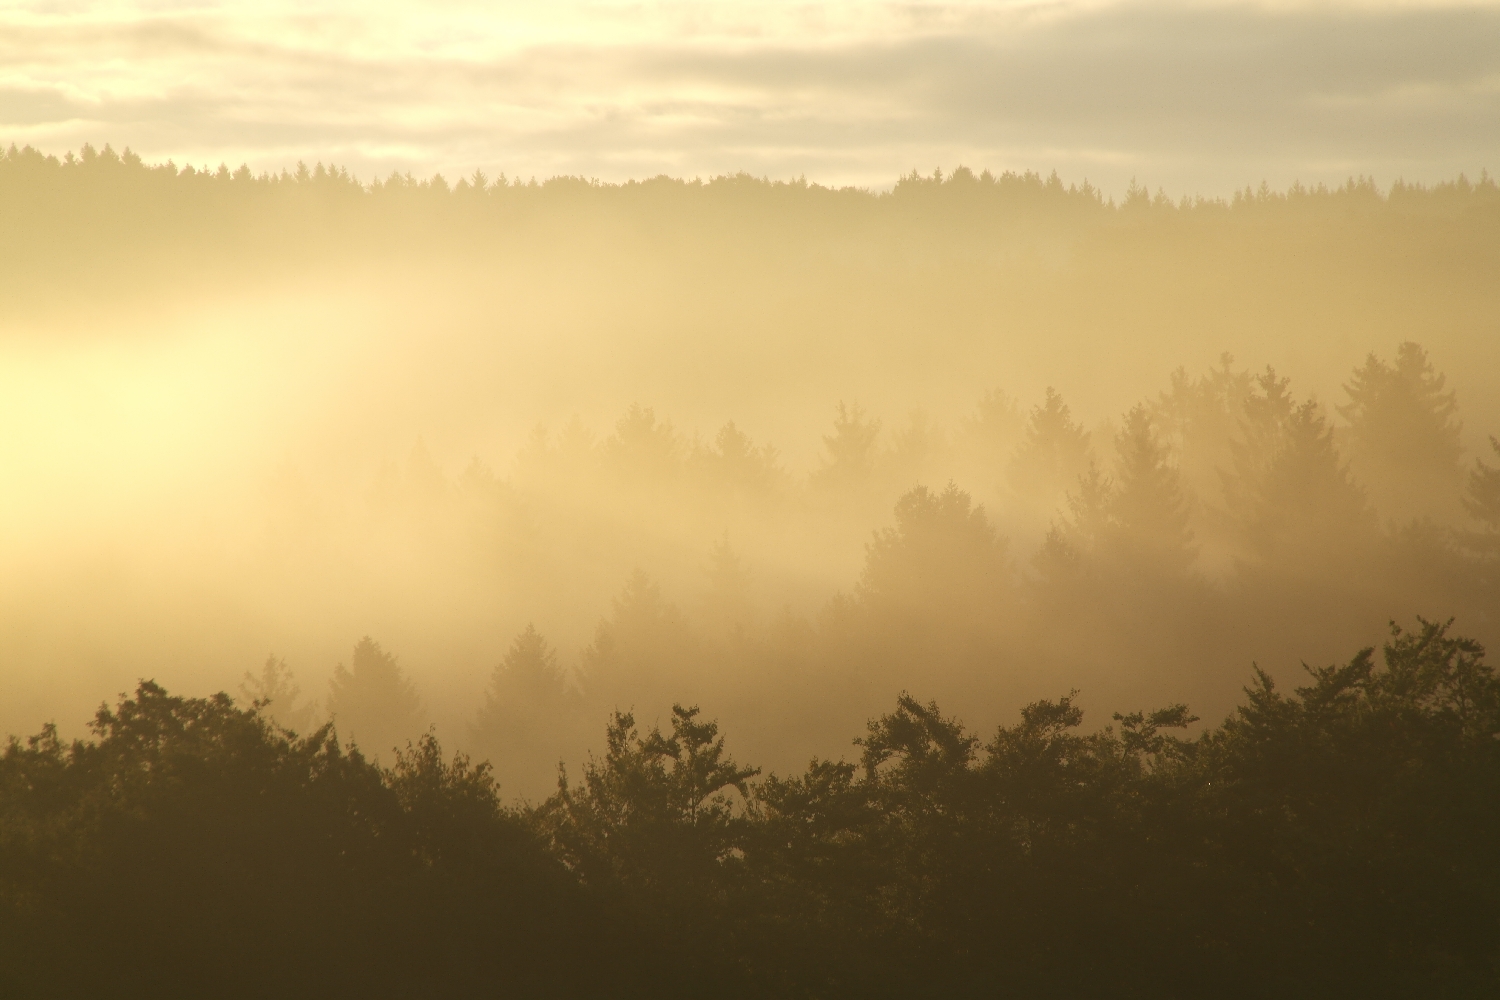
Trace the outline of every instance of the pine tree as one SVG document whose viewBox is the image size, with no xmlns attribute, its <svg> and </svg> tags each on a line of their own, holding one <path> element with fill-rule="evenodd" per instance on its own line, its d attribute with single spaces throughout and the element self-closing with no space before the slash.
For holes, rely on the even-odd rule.
<svg viewBox="0 0 1500 1000">
<path fill-rule="evenodd" d="M 670 422 L 657 420 L 653 409 L 634 404 L 625 415 L 617 421 L 614 435 L 604 442 L 604 453 L 613 470 L 624 479 L 660 483 L 673 477 L 679 469 L 683 451 L 682 442 Z"/>
<path fill-rule="evenodd" d="M 947 451 L 946 434 L 930 420 L 924 410 L 914 410 L 909 413 L 907 426 L 895 432 L 887 458 L 886 482 L 894 482 L 898 489 L 907 489 L 919 481 L 935 466 L 941 463 Z"/>
<path fill-rule="evenodd" d="M 1090 457 L 1090 434 L 1073 420 L 1069 408 L 1055 388 L 1047 387 L 1044 403 L 1032 409 L 1028 422 L 1024 439 L 1010 462 L 1008 477 L 1013 489 L 1050 509 L 1088 468 Z"/>
<path fill-rule="evenodd" d="M 860 601 L 888 626 L 894 619 L 945 623 L 945 627 L 970 630 L 994 623 L 996 609 L 1003 604 L 1011 586 L 1005 541 L 998 537 L 982 506 L 973 504 L 970 495 L 951 483 L 941 493 L 919 486 L 905 493 L 895 505 L 896 526 L 879 531 L 867 547 L 866 562 L 857 590 Z"/>
<path fill-rule="evenodd" d="M 1479 532 L 1469 532 L 1464 535 L 1471 546 L 1481 551 L 1500 554 L 1500 466 L 1491 466 L 1479 459 L 1475 459 L 1475 466 L 1470 472 L 1464 499 L 1465 510 L 1483 526 Z M 1496 455 L 1500 457 L 1500 439 L 1492 436 L 1489 441 Z"/>
<path fill-rule="evenodd" d="M 1445 376 L 1436 372 L 1423 348 L 1410 340 L 1399 345 L 1394 363 L 1388 363 L 1371 354 L 1345 387 L 1350 401 L 1337 409 L 1349 424 L 1351 465 L 1371 488 L 1377 509 L 1384 516 L 1401 521 L 1426 516 L 1441 521 L 1455 520 L 1460 513 L 1459 500 L 1462 484 L 1460 424 L 1456 417 L 1457 403 L 1454 391 L 1445 390 Z"/>
<path fill-rule="evenodd" d="M 1288 390 L 1288 381 L 1269 370 L 1256 379 L 1256 390 L 1247 401 L 1241 439 L 1235 443 L 1233 471 L 1225 475 L 1225 499 L 1245 553 L 1258 568 L 1297 575 L 1336 576 L 1345 572 L 1351 560 L 1367 556 L 1376 541 L 1376 523 L 1363 491 L 1354 481 L 1337 450 L 1333 432 L 1316 401 L 1294 402 Z"/>
<path fill-rule="evenodd" d="M 1153 424 L 1158 428 L 1162 440 L 1173 454 L 1185 488 L 1189 488 L 1200 497 L 1217 492 L 1219 481 L 1218 469 L 1228 460 L 1230 444 L 1244 415 L 1245 400 L 1250 396 L 1253 376 L 1247 371 L 1235 371 L 1233 355 L 1226 353 L 1221 356 L 1220 366 L 1196 378 L 1190 378 L 1184 368 L 1172 372 L 1170 390 L 1159 394 L 1158 399 L 1150 405 Z"/>
<path fill-rule="evenodd" d="M 1124 425 L 1115 440 L 1117 455 L 1109 504 L 1108 557 L 1122 570 L 1159 579 L 1186 575 L 1196 556 L 1189 525 L 1189 513 L 1176 468 L 1169 463 L 1167 446 L 1158 438 L 1147 407 L 1138 404 L 1126 415 Z"/>
<path fill-rule="evenodd" d="M 880 421 L 868 418 L 858 405 L 847 405 L 842 401 L 837 404 L 833 434 L 823 436 L 826 453 L 822 467 L 813 474 L 812 480 L 815 485 L 833 488 L 847 489 L 863 485 L 868 482 L 874 470 L 876 454 L 875 446 L 881 427 Z"/>
<path fill-rule="evenodd" d="M 1147 407 L 1139 404 L 1127 413 L 1115 440 L 1116 456 L 1113 475 L 1104 475 L 1093 462 L 1067 496 L 1068 516 L 1053 526 L 1034 563 L 1044 587 L 1065 589 L 1052 595 L 1053 602 L 1082 598 L 1071 590 L 1088 581 L 1109 586 L 1115 593 L 1124 584 L 1135 590 L 1185 578 L 1196 557 L 1187 504 L 1174 466 L 1169 461 L 1167 446 L 1160 440 Z"/>
<path fill-rule="evenodd" d="M 568 742 L 574 735 L 575 697 L 569 690 L 555 651 L 531 623 L 514 639 L 504 657 L 492 672 L 484 700 L 472 726 L 471 737 L 477 749 L 489 757 L 503 788 L 509 793 L 530 796 L 543 794 L 550 785 L 554 768 L 564 755 L 574 749 Z"/>
<path fill-rule="evenodd" d="M 706 572 L 709 579 L 709 586 L 703 600 L 704 613 L 709 621 L 723 628 L 747 625 L 750 616 L 749 575 L 743 561 L 730 545 L 727 530 L 715 544 L 710 554 Z"/>
<path fill-rule="evenodd" d="M 613 603 L 611 616 L 597 625 L 593 642 L 584 650 L 581 681 L 588 701 L 609 708 L 651 703 L 652 698 L 670 697 L 670 692 L 699 685 L 695 644 L 679 610 L 664 598 L 658 585 L 644 572 L 637 569 Z"/>
<path fill-rule="evenodd" d="M 1014 450 L 1025 432 L 1027 421 L 1016 401 L 1002 390 L 994 389 L 987 392 L 977 404 L 976 412 L 963 420 L 959 440 L 959 449 L 976 479 L 987 490 L 1001 485 L 1007 458 Z"/>
<path fill-rule="evenodd" d="M 769 445 L 757 447 L 750 438 L 731 421 L 723 426 L 717 433 L 712 447 L 695 446 L 691 461 L 696 474 L 709 485 L 721 489 L 737 491 L 749 496 L 763 496 L 783 485 L 785 476 L 777 450 Z"/>
<path fill-rule="evenodd" d="M 484 706 L 479 710 L 479 728 L 483 730 L 504 729 L 500 723 L 519 712 L 554 709 L 565 699 L 567 688 L 555 651 L 530 622 L 526 629 L 515 638 L 505 656 L 492 672 Z"/>
<path fill-rule="evenodd" d="M 423 727 L 421 702 L 414 685 L 399 667 L 395 656 L 387 652 L 369 636 L 364 636 L 354 648 L 349 669 L 339 663 L 330 682 L 329 713 L 343 739 L 354 741 L 370 755 L 389 753 L 406 741 L 418 737 Z"/>
</svg>

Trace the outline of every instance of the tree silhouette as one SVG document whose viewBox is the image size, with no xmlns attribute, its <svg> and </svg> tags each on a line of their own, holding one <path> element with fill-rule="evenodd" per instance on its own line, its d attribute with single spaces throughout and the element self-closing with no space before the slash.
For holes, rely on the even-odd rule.
<svg viewBox="0 0 1500 1000">
<path fill-rule="evenodd" d="M 837 404 L 833 435 L 824 435 L 823 440 L 826 451 L 822 466 L 813 474 L 812 480 L 817 485 L 833 488 L 847 489 L 864 485 L 870 479 L 875 467 L 875 444 L 881 428 L 880 421 L 868 419 L 858 404 L 850 406 L 841 401 Z"/>
<path fill-rule="evenodd" d="M 615 712 L 607 731 L 604 757 L 590 759 L 577 786 L 560 777 L 558 793 L 543 806 L 542 820 L 558 852 L 572 870 L 597 891 L 633 931 L 651 979 L 675 991 L 700 990 L 705 976 L 726 975 L 736 964 L 729 954 L 736 918 L 725 890 L 736 881 L 725 869 L 735 867 L 747 820 L 730 791 L 743 803 L 750 795 L 749 781 L 760 769 L 740 766 L 728 756 L 716 723 L 698 720 L 699 709 L 673 705 L 669 735 L 654 726 L 642 737 L 631 714 Z"/>
<path fill-rule="evenodd" d="M 153 995 L 402 997 L 495 990 L 518 995 L 702 997 L 820 996 L 833 998 L 992 997 L 997 983 L 1024 996 L 1197 997 L 1207 981 L 1223 996 L 1489 996 L 1496 991 L 1500 933 L 1500 684 L 1479 643 L 1421 619 L 1346 660 L 1315 669 L 1289 694 L 1258 668 L 1235 715 L 1195 736 L 1180 732 L 1198 721 L 1183 704 L 1113 715 L 1113 725 L 1086 729 L 1078 693 L 1030 703 L 985 741 L 937 705 L 906 694 L 864 728 L 857 762 L 817 760 L 783 779 L 737 763 L 717 725 L 676 703 L 667 731 L 612 712 L 602 750 L 539 807 L 504 809 L 487 764 L 447 756 L 431 734 L 407 745 L 386 769 L 339 745 L 329 728 L 299 739 L 225 697 L 175 698 L 150 681 L 94 717 L 90 739 L 64 744 L 54 727 L 0 749 L 0 981 L 8 996 Z M 545 646 L 523 633 L 517 655 L 547 666 Z"/>
<path fill-rule="evenodd" d="M 712 448 L 696 447 L 692 456 L 692 463 L 698 474 L 713 487 L 733 490 L 749 496 L 762 496 L 783 486 L 786 474 L 782 468 L 776 449 L 768 445 L 758 447 L 731 421 L 718 430 Z"/>
<path fill-rule="evenodd" d="M 886 459 L 889 465 L 887 474 L 902 488 L 920 480 L 932 467 L 941 463 L 947 453 L 947 441 L 942 429 L 936 426 L 922 409 L 909 412 L 907 426 L 897 431 L 893 436 L 892 446 Z"/>
<path fill-rule="evenodd" d="M 1296 404 L 1287 391 L 1288 381 L 1269 370 L 1255 380 L 1257 390 L 1247 401 L 1241 440 L 1235 443 L 1233 471 L 1225 475 L 1225 499 L 1236 520 L 1247 552 L 1256 565 L 1301 576 L 1335 576 L 1347 570 L 1350 559 L 1368 555 L 1374 542 L 1375 520 L 1363 493 L 1339 457 L 1332 430 L 1314 400 Z"/>
<path fill-rule="evenodd" d="M 1169 463 L 1167 446 L 1159 440 L 1148 407 L 1139 404 L 1128 413 L 1115 439 L 1116 453 L 1113 476 L 1105 476 L 1093 463 L 1068 494 L 1068 516 L 1054 525 L 1033 561 L 1043 586 L 1054 590 L 1048 602 L 1055 609 L 1077 601 L 1096 604 L 1099 592 L 1076 589 L 1086 583 L 1115 594 L 1114 602 L 1134 606 L 1123 598 L 1127 591 L 1138 597 L 1150 593 L 1167 600 L 1179 600 L 1171 585 L 1186 580 L 1195 555 L 1187 508 L 1175 467 Z"/>
<path fill-rule="evenodd" d="M 1247 371 L 1235 371 L 1233 356 L 1225 352 L 1221 357 L 1219 366 L 1196 378 L 1190 378 L 1185 369 L 1179 368 L 1170 375 L 1170 388 L 1149 404 L 1153 424 L 1173 454 L 1184 483 L 1199 499 L 1217 495 L 1221 485 L 1219 470 L 1228 456 L 1231 445 L 1245 416 L 1244 405 L 1252 390 L 1252 375 Z"/>
<path fill-rule="evenodd" d="M 1011 578 L 1005 544 L 996 534 L 982 507 L 974 505 L 969 495 L 951 483 L 940 493 L 918 485 L 903 495 L 895 504 L 895 526 L 878 531 L 866 548 L 866 561 L 857 589 L 858 596 L 884 625 L 895 630 L 923 621 L 928 628 L 989 630 L 994 627 L 995 612 L 1004 604 Z"/>
<path fill-rule="evenodd" d="M 1195 559 L 1187 505 L 1175 467 L 1169 463 L 1167 446 L 1159 440 L 1147 408 L 1139 404 L 1128 413 L 1116 440 L 1117 459 L 1109 503 L 1108 536 L 1109 557 L 1128 573 L 1159 580 L 1184 577 Z"/>
<path fill-rule="evenodd" d="M 601 707 L 616 707 L 641 699 L 665 697 L 668 687 L 693 686 L 696 645 L 678 609 L 664 598 L 659 587 L 644 571 L 636 570 L 612 605 L 612 615 L 597 625 L 593 641 L 583 652 L 581 681 L 587 700 Z"/>
<path fill-rule="evenodd" d="M 1027 421 L 1016 401 L 1001 389 L 990 389 L 981 397 L 974 413 L 964 417 L 961 427 L 963 440 L 978 465 L 991 471 L 991 475 L 998 478 L 1007 460 L 1025 431 Z"/>
<path fill-rule="evenodd" d="M 1480 459 L 1475 459 L 1475 467 L 1470 473 L 1464 503 L 1469 513 L 1492 532 L 1500 532 L 1500 466 L 1489 466 Z M 1492 436 L 1489 442 L 1496 455 L 1500 457 L 1500 438 Z"/>
<path fill-rule="evenodd" d="M 750 623 L 752 611 L 749 589 L 749 574 L 744 562 L 730 546 L 727 529 L 711 550 L 706 571 L 710 584 L 703 597 L 703 608 L 706 618 L 722 628 L 744 627 Z"/>
<path fill-rule="evenodd" d="M 399 667 L 395 656 L 387 652 L 368 635 L 355 644 L 348 669 L 341 663 L 336 667 L 330 683 L 328 711 L 343 737 L 355 741 L 375 755 L 392 752 L 400 744 L 420 734 L 423 727 L 421 701 L 413 684 Z"/>
<path fill-rule="evenodd" d="M 1090 459 L 1090 434 L 1073 420 L 1069 408 L 1055 389 L 1048 387 L 1043 404 L 1033 408 L 1028 420 L 1024 439 L 1011 460 L 1008 477 L 1013 489 L 1049 509 L 1061 498 L 1080 475 L 1086 472 Z"/>
<path fill-rule="evenodd" d="M 315 728 L 317 713 L 316 701 L 297 705 L 301 689 L 296 683 L 292 672 L 285 660 L 272 655 L 267 658 L 259 675 L 246 671 L 240 687 L 241 693 L 254 704 L 263 715 L 277 725 L 301 734 L 307 734 Z"/>
<path fill-rule="evenodd" d="M 679 471 L 682 455 L 682 442 L 669 422 L 657 420 L 653 409 L 633 404 L 627 413 L 616 422 L 615 433 L 603 443 L 604 454 L 615 472 L 628 480 L 655 483 L 667 481 Z"/>
<path fill-rule="evenodd" d="M 236 708 L 229 697 L 181 698 L 146 680 L 114 707 L 98 710 L 89 739 L 63 744 L 52 727 L 23 744 L 13 739 L 0 755 L 0 978 L 7 996 L 79 996 L 103 992 L 137 996 L 314 997 L 354 989 L 363 997 L 409 997 L 434 987 L 457 993 L 500 985 L 525 993 L 551 988 L 590 990 L 587 956 L 563 962 L 567 933 L 581 929 L 572 881 L 521 818 L 500 808 L 484 765 L 446 759 L 431 736 L 397 757 L 389 772 L 339 745 L 326 727 L 301 739 L 272 728 L 259 713 Z M 414 924 L 391 934 L 395 915 Z"/>
<path fill-rule="evenodd" d="M 470 735 L 475 745 L 494 762 L 499 781 L 513 793 L 538 794 L 545 788 L 540 779 L 572 748 L 568 741 L 575 735 L 570 719 L 576 707 L 554 650 L 530 623 L 513 641 L 505 656 L 492 672 L 483 703 L 476 715 Z"/>
<path fill-rule="evenodd" d="M 1350 401 L 1337 409 L 1349 423 L 1350 457 L 1353 467 L 1372 490 L 1380 513 L 1401 520 L 1424 515 L 1451 521 L 1458 513 L 1455 502 L 1462 477 L 1460 431 L 1455 393 L 1444 389 L 1445 376 L 1436 372 L 1422 346 L 1408 340 L 1399 345 L 1394 362 L 1388 364 L 1371 353 L 1363 366 L 1356 369 L 1345 387 Z"/>
</svg>

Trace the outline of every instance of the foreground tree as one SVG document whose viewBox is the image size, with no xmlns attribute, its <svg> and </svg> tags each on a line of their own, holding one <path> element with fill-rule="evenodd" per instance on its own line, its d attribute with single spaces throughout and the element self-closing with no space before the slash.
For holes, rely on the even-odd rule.
<svg viewBox="0 0 1500 1000">
<path fill-rule="evenodd" d="M 628 927 L 638 973 L 672 993 L 687 994 L 730 973 L 746 958 L 734 955 L 732 927 L 742 916 L 735 913 L 738 854 L 746 817 L 730 793 L 742 804 L 750 794 L 748 782 L 760 769 L 740 767 L 728 755 L 715 723 L 698 720 L 699 709 L 673 705 L 669 734 L 654 726 L 642 736 L 631 713 L 615 713 L 607 732 L 605 754 L 586 763 L 577 787 L 561 776 L 557 794 L 543 806 L 538 817 L 560 856 L 619 927 Z M 724 992 L 741 992 L 724 983 Z"/>
<path fill-rule="evenodd" d="M 800 774 L 763 779 L 731 758 L 716 725 L 677 705 L 667 730 L 614 714 L 604 749 L 542 806 L 520 813 L 500 807 L 488 766 L 445 756 L 431 736 L 409 746 L 384 770 L 324 730 L 298 738 L 226 698 L 176 699 L 149 682 L 95 719 L 93 740 L 64 745 L 52 727 L 0 753 L 0 988 L 6 996 L 154 995 L 411 997 L 441 995 L 736 997 L 1202 997 L 1326 997 L 1492 996 L 1500 983 L 1500 685 L 1479 644 L 1452 634 L 1448 623 L 1419 620 L 1340 664 L 1308 670 L 1308 682 L 1287 695 L 1260 670 L 1235 716 L 1195 737 L 1182 731 L 1198 721 L 1181 705 L 1115 716 L 1113 725 L 1089 730 L 1077 694 L 1033 703 L 986 740 L 932 704 L 906 694 L 864 730 L 856 761 L 814 761 Z"/>
<path fill-rule="evenodd" d="M 256 711 L 239 710 L 227 696 L 185 700 L 144 681 L 132 696 L 97 712 L 90 740 L 64 744 L 51 726 L 25 743 L 12 739 L 0 758 L 0 994 L 17 997 L 105 995 L 234 997 L 359 995 L 398 998 L 505 983 L 508 989 L 535 990 L 543 978 L 578 980 L 583 965 L 562 968 L 560 940 L 576 922 L 571 884 L 519 817 L 500 808 L 485 766 L 446 760 L 431 738 L 405 751 L 387 771 L 340 744 L 329 725 L 302 738 L 275 727 Z"/>
</svg>

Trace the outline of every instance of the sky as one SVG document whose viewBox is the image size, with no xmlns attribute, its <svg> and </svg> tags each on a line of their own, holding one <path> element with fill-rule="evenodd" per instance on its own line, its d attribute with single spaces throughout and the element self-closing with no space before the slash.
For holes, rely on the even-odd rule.
<svg viewBox="0 0 1500 1000">
<path fill-rule="evenodd" d="M 397 171 L 543 178 L 564 173 L 614 181 L 664 174 L 693 177 L 733 172 L 880 188 L 913 169 L 1035 170 L 1120 191 L 1133 179 L 1173 195 L 1223 195 L 1248 185 L 1339 182 L 1352 175 L 1429 182 L 1500 168 L 1500 4 L 1352 3 L 1315 5 L 1110 2 L 569 2 L 226 2 L 25 0 L 0 4 L 0 140 L 59 153 L 88 143 L 132 148 L 149 160 L 276 170 L 304 161 L 342 164 L 364 179 Z"/>
</svg>

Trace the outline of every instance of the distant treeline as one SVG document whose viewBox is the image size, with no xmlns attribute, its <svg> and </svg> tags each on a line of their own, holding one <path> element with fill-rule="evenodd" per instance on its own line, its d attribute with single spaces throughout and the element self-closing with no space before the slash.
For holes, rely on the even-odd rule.
<svg viewBox="0 0 1500 1000">
<path fill-rule="evenodd" d="M 108 143 L 99 151 L 90 144 L 60 157 L 13 144 L 0 152 L 0 187 L 8 196 L 29 188 L 32 194 L 83 197 L 104 193 L 123 200 L 137 193 L 179 191 L 188 199 L 214 192 L 225 202 L 257 192 L 303 190 L 343 196 L 484 196 L 495 201 L 588 196 L 615 200 L 667 198 L 700 191 L 704 200 L 736 201 L 766 196 L 864 205 L 937 197 L 963 207 L 986 203 L 1012 206 L 1050 204 L 1107 212 L 1146 208 L 1184 212 L 1247 211 L 1255 207 L 1326 204 L 1347 210 L 1349 206 L 1387 203 L 1404 208 L 1467 208 L 1474 204 L 1500 206 L 1500 186 L 1485 172 L 1476 183 L 1465 178 L 1430 186 L 1397 181 L 1384 193 L 1367 177 L 1352 178 L 1337 188 L 1295 184 L 1285 191 L 1247 187 L 1228 199 L 1183 196 L 1177 200 L 1133 183 L 1119 204 L 1088 183 L 1066 184 L 1054 173 L 1046 177 L 1034 172 L 976 172 L 966 167 L 924 175 L 915 171 L 899 178 L 888 193 L 853 187 L 828 187 L 805 180 L 775 181 L 742 173 L 690 180 L 664 176 L 613 184 L 571 175 L 541 180 L 486 176 L 482 170 L 451 182 L 439 173 L 427 179 L 400 172 L 363 182 L 336 165 L 298 163 L 295 170 L 253 172 L 249 167 L 150 164 L 128 149 L 118 154 Z"/>
<path fill-rule="evenodd" d="M 1196 253 L 1222 254 L 1225 238 L 1315 257 L 1327 245 L 1419 254 L 1428 263 L 1466 270 L 1494 257 L 1500 189 L 1489 175 L 1428 186 L 1396 182 L 1384 191 L 1368 178 L 1352 178 L 1338 188 L 1293 186 L 1285 191 L 1246 187 L 1229 198 L 1172 197 L 1134 185 L 1118 202 L 1091 186 L 1033 172 L 976 173 L 968 168 L 904 175 L 886 192 L 733 175 L 691 180 L 662 176 L 617 184 L 567 176 L 544 179 L 489 178 L 481 171 L 455 181 L 397 173 L 365 182 L 332 164 L 256 173 L 246 167 L 149 164 L 128 149 L 120 154 L 107 144 L 57 156 L 13 145 L 0 153 L 0 216 L 9 237 L 0 248 L 7 285 L 20 293 L 41 280 L 50 294 L 80 295 L 128 289 L 143 280 L 169 280 L 182 269 L 232 280 L 270 273 L 295 274 L 308 266 L 381 259 L 433 258 L 450 263 L 565 244 L 573 250 L 639 243 L 671 253 L 707 241 L 729 255 L 836 250 L 857 260 L 1006 256 L 1022 251 L 1056 252 L 1058 240 L 1108 254 L 1120 243 L 1188 243 Z"/>
<path fill-rule="evenodd" d="M 694 708 L 674 708 L 669 727 L 644 730 L 627 714 L 608 722 L 606 749 L 534 808 L 503 807 L 487 766 L 447 756 L 428 735 L 383 769 L 326 726 L 302 737 L 272 725 L 261 706 L 172 696 L 150 681 L 94 719 L 92 739 L 65 744 L 51 727 L 0 754 L 0 992 L 7 996 L 435 996 L 439 995 L 729 997 L 1478 997 L 1500 992 L 1500 687 L 1480 645 L 1422 620 L 1340 665 L 1318 668 L 1290 695 L 1257 673 L 1235 715 L 1195 736 L 1186 706 L 1114 716 L 1114 725 L 1088 731 L 1072 695 L 1028 705 L 1019 721 L 982 735 L 907 694 L 866 728 L 856 761 L 813 760 L 801 774 L 766 776 L 733 760 L 717 727 Z"/>
</svg>

